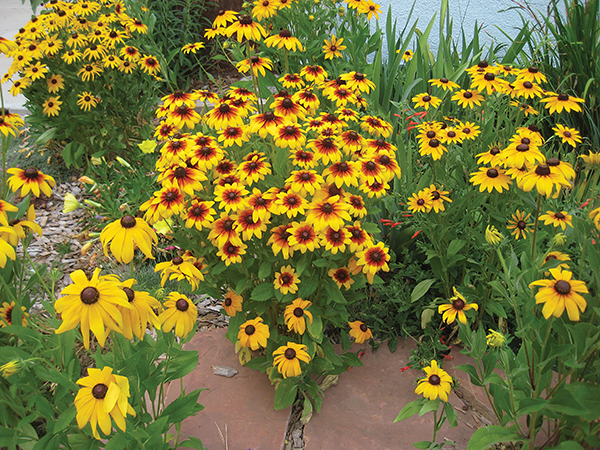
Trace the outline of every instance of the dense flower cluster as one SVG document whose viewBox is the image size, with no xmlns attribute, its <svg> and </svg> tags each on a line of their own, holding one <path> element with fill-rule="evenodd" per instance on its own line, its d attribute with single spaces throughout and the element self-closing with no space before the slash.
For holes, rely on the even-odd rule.
<svg viewBox="0 0 600 450">
<path fill-rule="evenodd" d="M 41 15 L 30 20 L 15 36 L 14 43 L 5 53 L 14 60 L 2 81 L 11 80 L 10 92 L 15 95 L 32 89 L 39 96 L 44 115 L 58 117 L 67 97 L 74 95 L 81 110 L 88 111 L 102 102 L 99 93 L 92 88 L 98 89 L 98 81 L 108 90 L 115 81 L 115 74 L 147 74 L 155 78 L 161 68 L 156 56 L 144 54 L 129 42 L 136 34 L 147 33 L 147 26 L 138 19 L 129 16 L 122 1 L 79 1 L 72 3 L 60 0 L 49 2 L 45 11 Z"/>
</svg>

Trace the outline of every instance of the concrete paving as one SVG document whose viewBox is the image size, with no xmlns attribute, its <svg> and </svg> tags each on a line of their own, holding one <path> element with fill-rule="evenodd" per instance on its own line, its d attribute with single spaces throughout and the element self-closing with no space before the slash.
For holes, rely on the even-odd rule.
<svg viewBox="0 0 600 450">
<path fill-rule="evenodd" d="M 401 340 L 395 353 L 390 353 L 386 345 L 382 345 L 375 353 L 368 348 L 361 359 L 365 365 L 351 369 L 340 376 L 338 385 L 326 390 L 322 411 L 314 415 L 304 429 L 305 450 L 322 450 L 367 448 L 380 450 L 393 449 L 411 449 L 414 442 L 432 439 L 432 413 L 420 417 L 416 416 L 403 422 L 392 423 L 405 404 L 419 397 L 414 393 L 416 379 L 424 375 L 421 370 L 405 369 L 414 343 Z M 184 422 L 182 432 L 200 438 L 209 450 L 221 449 L 238 450 L 282 450 L 290 410 L 273 411 L 274 390 L 265 374 L 240 366 L 232 344 L 224 336 L 226 330 L 215 330 L 197 334 L 186 348 L 200 351 L 199 364 L 195 371 L 183 379 L 187 391 L 200 388 L 211 389 L 200 394 L 199 400 L 206 408 L 197 415 Z M 478 427 L 486 423 L 486 402 L 484 392 L 470 385 L 467 375 L 453 368 L 469 360 L 457 351 L 453 351 L 451 360 L 447 360 L 445 367 L 453 377 L 457 377 L 461 386 L 459 394 L 465 401 L 452 392 L 450 401 L 457 413 L 459 426 L 451 429 L 446 424 L 438 434 L 437 442 L 452 440 L 461 449 L 466 448 L 469 438 Z M 221 365 L 235 368 L 239 373 L 232 378 L 226 378 L 213 374 L 212 365 Z M 227 428 L 228 448 L 222 442 L 217 426 L 224 435 Z M 353 351 L 367 347 L 354 344 Z"/>
</svg>

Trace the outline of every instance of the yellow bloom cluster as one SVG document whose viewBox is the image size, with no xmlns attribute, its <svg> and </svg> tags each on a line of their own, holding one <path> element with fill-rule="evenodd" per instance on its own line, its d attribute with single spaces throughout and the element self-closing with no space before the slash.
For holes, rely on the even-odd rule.
<svg viewBox="0 0 600 450">
<path fill-rule="evenodd" d="M 128 16 L 122 1 L 105 1 L 99 2 L 80 0 L 74 3 L 59 0 L 48 3 L 47 8 L 40 16 L 32 18 L 19 32 L 14 39 L 14 45 L 3 47 L 3 52 L 13 60 L 6 76 L 14 82 L 9 91 L 15 96 L 24 91 L 31 88 L 50 94 L 43 103 L 43 113 L 49 116 L 59 115 L 63 102 L 58 94 L 65 88 L 65 80 L 75 73 L 84 82 L 93 81 L 103 77 L 104 71 L 111 76 L 113 71 L 125 73 L 143 72 L 155 78 L 160 70 L 160 66 L 156 57 L 142 54 L 138 49 L 128 43 L 138 33 L 147 33 L 147 26 L 138 19 Z M 83 111 L 88 111 L 96 107 L 99 100 L 93 94 L 82 89 L 77 103 Z M 109 89 L 109 76 L 104 82 Z"/>
</svg>

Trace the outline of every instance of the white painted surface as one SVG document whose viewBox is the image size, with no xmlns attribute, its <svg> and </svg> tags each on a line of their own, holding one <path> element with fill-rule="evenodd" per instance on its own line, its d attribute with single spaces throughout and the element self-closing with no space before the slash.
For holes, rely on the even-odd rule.
<svg viewBox="0 0 600 450">
<path fill-rule="evenodd" d="M 453 38 L 457 43 L 461 43 L 461 29 L 465 30 L 467 38 L 472 39 L 473 31 L 476 23 L 484 26 L 480 35 L 480 42 L 488 44 L 495 43 L 506 43 L 507 39 L 498 27 L 511 37 L 515 37 L 523 23 L 518 9 L 510 9 L 517 4 L 510 0 L 448 0 L 449 5 L 448 12 L 453 21 Z M 379 19 L 380 27 L 384 29 L 388 9 L 391 5 L 393 19 L 397 20 L 400 31 L 406 22 L 414 0 L 374 0 L 381 5 L 382 14 Z M 417 0 L 411 18 L 411 25 L 417 18 L 419 30 L 425 30 L 434 13 L 437 13 L 436 19 L 439 19 L 442 0 Z M 435 53 L 439 40 L 439 22 L 436 20 L 430 36 L 429 45 Z M 533 9 L 545 13 L 550 0 L 526 0 Z M 529 21 L 530 16 L 522 12 L 523 17 Z M 525 3 L 525 0 L 519 0 L 519 3 Z"/>
</svg>

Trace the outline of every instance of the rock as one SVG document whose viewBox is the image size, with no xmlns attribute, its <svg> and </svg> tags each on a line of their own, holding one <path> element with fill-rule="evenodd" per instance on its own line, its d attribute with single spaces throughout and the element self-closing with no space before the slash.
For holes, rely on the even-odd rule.
<svg viewBox="0 0 600 450">
<path fill-rule="evenodd" d="M 238 371 L 230 367 L 219 365 L 214 365 L 212 366 L 213 372 L 216 376 L 217 375 L 225 377 L 230 378 L 234 377 L 238 372 Z"/>
</svg>

